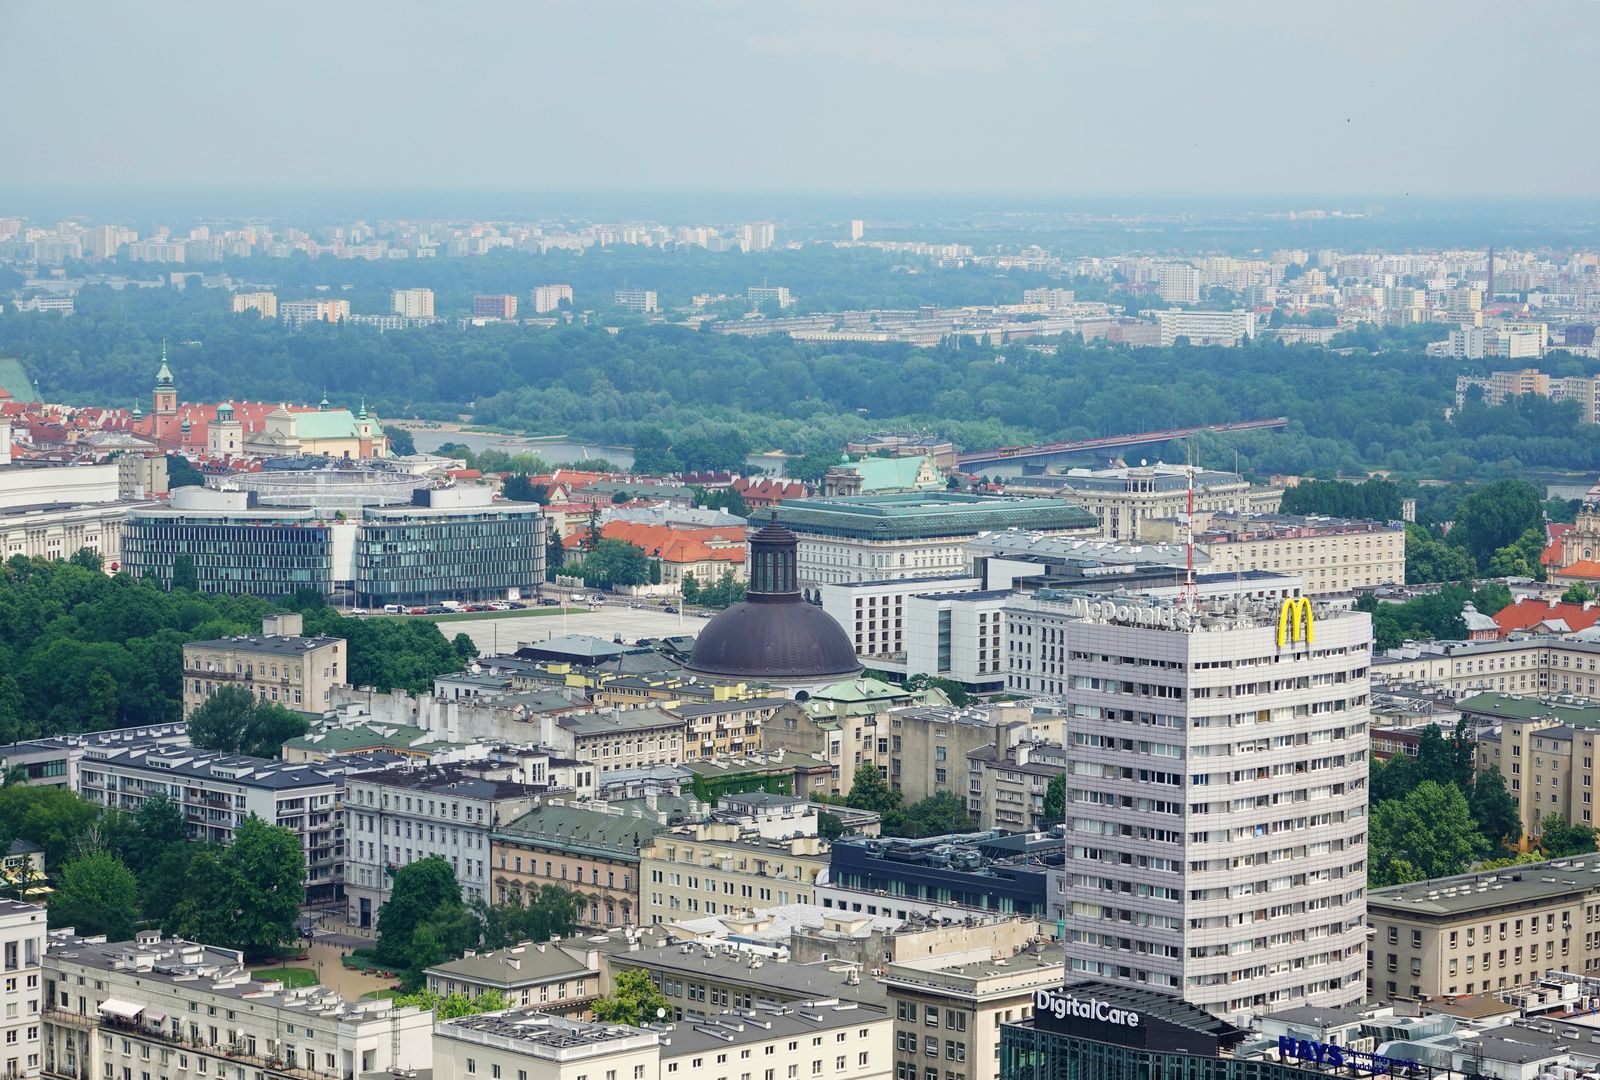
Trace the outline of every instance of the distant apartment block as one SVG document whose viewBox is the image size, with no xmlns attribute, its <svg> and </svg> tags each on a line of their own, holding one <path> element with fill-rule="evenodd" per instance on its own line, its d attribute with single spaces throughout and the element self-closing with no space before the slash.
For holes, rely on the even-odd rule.
<svg viewBox="0 0 1600 1080">
<path fill-rule="evenodd" d="M 1170 347 L 1180 338 L 1186 338 L 1192 344 L 1236 346 L 1246 339 L 1254 338 L 1256 333 L 1255 312 L 1240 310 L 1224 312 L 1172 310 L 1155 311 L 1162 347 Z"/>
<path fill-rule="evenodd" d="M 1559 401 L 1575 401 L 1580 404 L 1583 423 L 1600 423 L 1600 378 L 1582 376 L 1552 377 L 1531 367 L 1513 371 L 1494 371 L 1487 378 L 1463 375 L 1457 377 L 1455 398 L 1457 408 L 1463 407 L 1472 389 L 1479 389 L 1484 403 L 1495 406 L 1502 405 L 1510 398 L 1531 394 Z"/>
<path fill-rule="evenodd" d="M 279 314 L 284 321 L 296 329 L 311 321 L 339 322 L 351 316 L 349 301 L 344 299 L 332 300 L 304 300 L 284 301 L 278 305 Z"/>
<path fill-rule="evenodd" d="M 755 252 L 771 250 L 775 239 L 775 225 L 763 222 L 744 225 L 740 228 L 738 244 L 742 252 Z"/>
<path fill-rule="evenodd" d="M 752 286 L 747 289 L 747 299 L 752 305 L 762 306 L 774 304 L 781 310 L 791 307 L 795 301 L 788 287 Z"/>
<path fill-rule="evenodd" d="M 853 241 L 859 241 L 863 239 L 864 233 L 864 221 L 861 219 L 853 219 L 850 223 L 850 239 Z"/>
<path fill-rule="evenodd" d="M 186 244 L 182 241 L 160 240 L 144 240 L 127 244 L 127 256 L 130 261 L 173 263 L 182 263 L 186 261 Z"/>
<path fill-rule="evenodd" d="M 645 314 L 659 312 L 657 292 L 653 290 L 631 289 L 622 289 L 614 291 L 614 303 L 618 306 L 631 311 Z"/>
<path fill-rule="evenodd" d="M 253 311 L 257 313 L 261 318 L 276 319 L 278 315 L 278 304 L 276 295 L 271 292 L 234 293 L 231 304 L 232 312 L 236 314 Z"/>
<path fill-rule="evenodd" d="M 1200 297 L 1200 272 L 1195 268 L 1186 264 L 1173 264 L 1160 267 L 1158 281 L 1160 298 L 1169 303 L 1196 303 Z"/>
<path fill-rule="evenodd" d="M 475 296 L 473 303 L 473 314 L 474 318 L 515 319 L 517 312 L 517 297 L 509 294 Z"/>
<path fill-rule="evenodd" d="M 410 318 L 430 318 L 434 316 L 434 295 L 432 289 L 422 288 L 410 288 L 412 289 L 395 290 L 392 295 L 392 313 Z"/>
<path fill-rule="evenodd" d="M 531 300 L 535 314 L 543 314 L 558 311 L 563 301 L 570 307 L 573 303 L 573 295 L 572 286 L 565 284 L 550 284 L 537 286 L 532 290 Z"/>
<path fill-rule="evenodd" d="M 1024 305 L 1038 305 L 1048 311 L 1070 308 L 1077 302 L 1074 290 L 1055 288 L 1038 288 L 1024 291 L 1023 300 Z"/>
</svg>

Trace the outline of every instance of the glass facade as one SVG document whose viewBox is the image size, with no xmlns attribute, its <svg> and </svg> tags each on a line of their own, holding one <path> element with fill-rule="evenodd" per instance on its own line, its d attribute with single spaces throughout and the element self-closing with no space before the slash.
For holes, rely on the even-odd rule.
<svg viewBox="0 0 1600 1080">
<path fill-rule="evenodd" d="M 1326 1080 L 1329 1074 L 1268 1060 L 1243 1060 L 1230 1057 L 1130 1047 L 1019 1025 L 1002 1025 L 1001 1032 L 999 1080 Z"/>
<path fill-rule="evenodd" d="M 132 518 L 125 524 L 121 551 L 124 568 L 136 577 L 150 577 L 170 589 L 174 562 L 182 554 L 193 560 L 199 588 L 201 592 L 278 597 L 308 587 L 328 595 L 332 584 L 333 541 L 330 527 L 312 524 L 244 523 L 215 519 L 203 522 L 175 518 Z"/>
<path fill-rule="evenodd" d="M 358 600 L 369 605 L 423 603 L 438 599 L 482 600 L 506 598 L 513 589 L 525 596 L 532 594 L 544 578 L 544 542 L 542 513 L 535 507 L 527 510 L 454 513 L 439 516 L 403 511 L 368 510 L 356 542 L 356 575 Z"/>
</svg>

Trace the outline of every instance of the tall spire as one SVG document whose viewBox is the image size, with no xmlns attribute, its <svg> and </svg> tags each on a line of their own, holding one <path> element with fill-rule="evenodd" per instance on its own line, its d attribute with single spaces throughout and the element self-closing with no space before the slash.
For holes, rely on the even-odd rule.
<svg viewBox="0 0 1600 1080">
<path fill-rule="evenodd" d="M 361 396 L 358 417 L 356 418 L 364 420 L 368 418 L 367 408 L 365 404 L 364 395 Z"/>
<path fill-rule="evenodd" d="M 325 387 L 318 407 L 319 411 L 326 411 L 330 408 L 330 404 L 326 390 Z"/>
</svg>

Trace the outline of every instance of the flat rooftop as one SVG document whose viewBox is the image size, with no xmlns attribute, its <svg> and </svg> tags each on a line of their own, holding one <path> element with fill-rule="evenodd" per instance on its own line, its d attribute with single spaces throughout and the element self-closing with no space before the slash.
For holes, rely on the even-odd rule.
<svg viewBox="0 0 1600 1080">
<path fill-rule="evenodd" d="M 779 995 L 786 1000 L 820 1000 L 834 997 L 878 1005 L 887 1003 L 887 987 L 849 965 L 828 962 L 801 964 L 790 961 L 778 961 L 706 945 L 669 945 L 617 954 L 612 958 L 612 964 L 623 967 L 636 967 L 750 987 L 766 1000 L 776 1003 Z M 849 982 L 849 973 L 856 971 L 856 983 Z M 752 967 L 752 960 L 761 960 L 761 966 Z"/>
<path fill-rule="evenodd" d="M 919 492 L 913 493 L 787 500 L 778 505 L 778 522 L 798 533 L 830 535 L 870 540 L 886 540 L 974 536 L 986 530 L 1011 528 L 1041 530 L 1092 529 L 1099 525 L 1093 514 L 1073 503 L 1049 498 L 1025 498 L 945 492 Z"/>
<path fill-rule="evenodd" d="M 205 648 L 280 655 L 301 654 L 329 645 L 344 643 L 342 638 L 324 637 L 244 635 L 236 637 L 187 642 L 184 648 Z"/>
<path fill-rule="evenodd" d="M 726 1011 L 697 1021 L 687 1021 L 667 1026 L 668 1042 L 663 1044 L 661 1057 L 668 1060 L 751 1042 L 768 1042 L 788 1036 L 802 1035 L 841 1028 L 859 1027 L 886 1019 L 887 1009 L 855 1001 L 830 998 L 816 1001 L 796 1001 L 778 1005 L 763 1005 L 747 1010 Z"/>
<path fill-rule="evenodd" d="M 1600 858 L 1564 859 L 1504 868 L 1500 870 L 1433 879 L 1369 891 L 1368 912 L 1378 911 L 1401 916 L 1410 913 L 1433 915 L 1458 915 L 1478 910 L 1533 903 L 1573 893 L 1600 890 Z"/>
</svg>

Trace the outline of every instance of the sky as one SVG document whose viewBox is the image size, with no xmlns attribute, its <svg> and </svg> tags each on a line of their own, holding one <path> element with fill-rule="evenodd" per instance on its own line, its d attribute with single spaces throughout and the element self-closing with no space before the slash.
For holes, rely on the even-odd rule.
<svg viewBox="0 0 1600 1080">
<path fill-rule="evenodd" d="M 1593 51 L 1600 38 L 1597 0 L 1255 2 L 927 0 L 705 0 L 421 3 L 410 0 L 277 0 L 266 6 L 219 2 L 0 0 L 1 189 L 20 190 L 131 188 L 178 190 L 938 193 L 1017 195 L 1595 195 L 1600 182 L 1600 144 L 1591 127 Z"/>
</svg>

